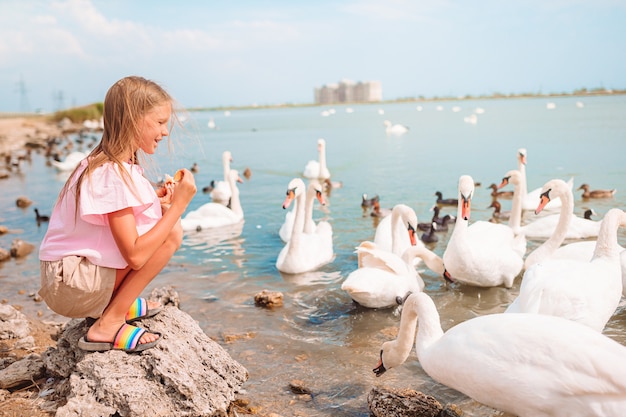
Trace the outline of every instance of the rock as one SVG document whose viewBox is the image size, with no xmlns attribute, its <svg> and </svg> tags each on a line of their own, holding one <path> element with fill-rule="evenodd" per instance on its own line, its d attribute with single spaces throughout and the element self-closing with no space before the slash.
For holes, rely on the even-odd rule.
<svg viewBox="0 0 626 417">
<path fill-rule="evenodd" d="M 30 334 L 30 328 L 28 320 L 26 316 L 10 305 L 2 304 L 0 307 L 0 340 L 13 339 L 20 339 L 28 337 Z"/>
<path fill-rule="evenodd" d="M 10 251 L 12 257 L 19 258 L 26 256 L 32 252 L 36 248 L 33 244 L 26 242 L 21 239 L 14 239 L 11 246 Z"/>
<path fill-rule="evenodd" d="M 0 248 L 0 262 L 2 262 L 10 259 L 11 257 L 11 252 L 3 248 Z"/>
<path fill-rule="evenodd" d="M 178 308 L 180 307 L 180 297 L 177 291 L 171 286 L 165 286 L 167 287 L 156 288 L 151 291 L 149 299 L 152 301 L 156 301 L 165 306 L 169 305 Z"/>
<path fill-rule="evenodd" d="M 68 401 L 56 410 L 56 417 L 82 416 L 89 417 L 119 416 L 123 417 L 144 416 L 225 416 L 234 397 L 248 377 L 247 370 L 237 362 L 219 345 L 203 333 L 193 318 L 174 307 L 166 306 L 161 313 L 152 318 L 141 321 L 140 325 L 152 332 L 159 332 L 162 336 L 157 346 L 139 353 L 130 354 L 120 351 L 113 351 L 89 353 L 78 348 L 77 341 L 88 331 L 84 320 L 73 320 L 68 323 L 57 343 L 57 348 L 46 351 L 41 357 L 50 376 L 59 381 L 56 387 L 47 387 L 63 394 Z"/>
<path fill-rule="evenodd" d="M 8 233 L 9 231 L 8 227 L 3 225 L 0 225 L 0 235 Z"/>
<path fill-rule="evenodd" d="M 271 308 L 278 307 L 283 305 L 283 294 L 280 292 L 273 292 L 265 289 L 258 293 L 254 296 L 255 305 L 263 307 Z"/>
<path fill-rule="evenodd" d="M 307 394 L 312 395 L 312 391 L 305 385 L 304 381 L 298 380 L 293 380 L 289 383 L 289 387 L 292 392 L 296 394 Z"/>
<path fill-rule="evenodd" d="M 444 412 L 444 407 L 433 397 L 411 389 L 400 390 L 396 389 L 373 387 L 368 396 L 368 405 L 370 410 L 375 417 L 447 417 L 460 416 L 463 414 L 454 414 L 459 408 L 453 405 L 445 407 L 445 415 Z"/>
<path fill-rule="evenodd" d="M 0 371 L 0 389 L 10 389 L 19 388 L 31 384 L 35 381 L 43 377 L 45 368 L 40 356 L 36 354 L 31 354 L 1 370 Z"/>
</svg>

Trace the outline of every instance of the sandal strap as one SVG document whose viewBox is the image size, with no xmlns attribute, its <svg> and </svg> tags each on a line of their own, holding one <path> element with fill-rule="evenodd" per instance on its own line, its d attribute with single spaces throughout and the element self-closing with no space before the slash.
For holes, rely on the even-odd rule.
<svg viewBox="0 0 626 417">
<path fill-rule="evenodd" d="M 116 349 L 127 350 L 131 350 L 135 349 L 139 342 L 142 336 L 146 331 L 145 329 L 124 323 L 120 328 L 117 333 L 113 342 L 113 348 Z"/>
<path fill-rule="evenodd" d="M 139 296 L 136 300 L 134 300 L 126 314 L 125 321 L 133 320 L 133 319 L 147 315 L 148 311 L 148 303 L 146 299 Z"/>
</svg>

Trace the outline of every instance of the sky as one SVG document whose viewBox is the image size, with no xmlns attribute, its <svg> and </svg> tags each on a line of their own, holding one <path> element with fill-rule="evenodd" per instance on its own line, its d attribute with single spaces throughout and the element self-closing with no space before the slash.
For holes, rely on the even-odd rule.
<svg viewBox="0 0 626 417">
<path fill-rule="evenodd" d="M 384 101 L 412 97 L 452 97 L 474 95 L 571 92 L 583 88 L 626 89 L 626 0 L 243 0 L 239 1 L 193 0 L 0 0 L 0 112 L 37 111 L 48 112 L 102 101 L 110 85 L 126 75 L 139 75 L 158 82 L 184 107 L 200 107 L 297 104 L 314 103 L 314 88 L 348 79 L 355 82 L 380 81 Z"/>
</svg>

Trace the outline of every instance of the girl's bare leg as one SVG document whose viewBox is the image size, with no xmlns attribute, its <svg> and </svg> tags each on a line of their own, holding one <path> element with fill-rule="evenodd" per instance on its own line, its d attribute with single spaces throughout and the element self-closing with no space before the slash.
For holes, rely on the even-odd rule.
<svg viewBox="0 0 626 417">
<path fill-rule="evenodd" d="M 116 284 L 113 295 L 109 304 L 101 316 L 88 331 L 87 340 L 94 342 L 111 342 L 119 329 L 125 321 L 125 316 L 132 303 L 167 264 L 182 242 L 182 230 L 173 230 L 169 237 L 142 268 L 137 270 L 126 269 L 117 271 Z M 147 332 L 142 335 L 139 343 L 148 343 L 158 339 L 158 335 Z"/>
</svg>

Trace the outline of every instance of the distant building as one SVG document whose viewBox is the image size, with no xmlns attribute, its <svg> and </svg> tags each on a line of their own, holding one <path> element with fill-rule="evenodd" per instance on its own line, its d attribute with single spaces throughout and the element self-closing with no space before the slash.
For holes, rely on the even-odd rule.
<svg viewBox="0 0 626 417">
<path fill-rule="evenodd" d="M 329 84 L 315 88 L 315 103 L 318 104 L 344 103 L 377 102 L 382 100 L 382 89 L 379 81 L 356 82 L 349 80 L 342 80 L 342 82 Z"/>
</svg>

